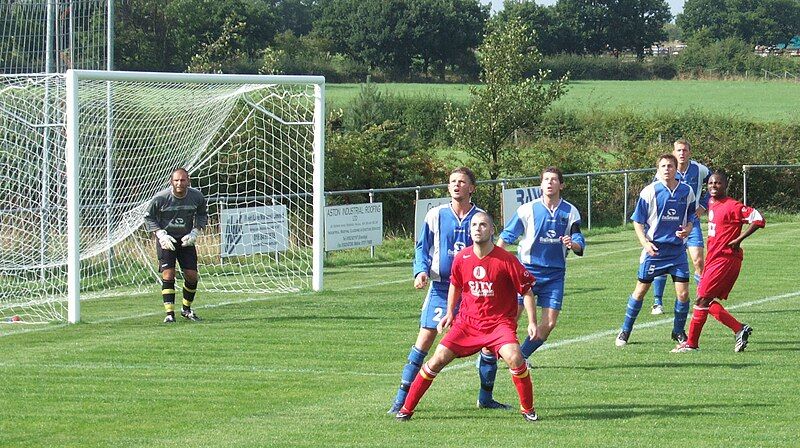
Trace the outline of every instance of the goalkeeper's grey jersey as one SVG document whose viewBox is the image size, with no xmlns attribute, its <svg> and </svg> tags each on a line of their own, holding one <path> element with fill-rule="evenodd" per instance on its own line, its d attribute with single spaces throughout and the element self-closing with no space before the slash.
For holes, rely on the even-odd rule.
<svg viewBox="0 0 800 448">
<path fill-rule="evenodd" d="M 202 229 L 208 222 L 206 203 L 203 194 L 195 188 L 188 188 L 186 195 L 182 198 L 175 197 L 172 192 L 172 187 L 168 187 L 155 195 L 151 202 L 145 218 L 146 225 L 149 232 L 153 232 L 163 228 L 169 235 L 179 239 L 190 232 L 194 228 Z"/>
</svg>

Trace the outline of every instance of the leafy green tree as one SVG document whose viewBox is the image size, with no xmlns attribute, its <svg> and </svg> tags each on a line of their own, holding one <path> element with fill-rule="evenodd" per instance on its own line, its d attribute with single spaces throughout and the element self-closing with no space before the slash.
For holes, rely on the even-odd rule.
<svg viewBox="0 0 800 448">
<path fill-rule="evenodd" d="M 504 160 L 516 151 L 512 141 L 515 131 L 534 131 L 551 104 L 563 94 L 567 80 L 566 76 L 553 82 L 548 82 L 546 71 L 527 77 L 526 73 L 541 60 L 541 55 L 533 44 L 535 33 L 518 19 L 496 21 L 479 49 L 482 87 L 471 87 L 471 99 L 464 109 L 450 108 L 446 122 L 456 145 L 465 151 L 482 165 L 475 170 L 479 172 L 487 172 L 490 179 L 499 179 Z M 494 185 L 493 194 L 497 191 Z"/>
<path fill-rule="evenodd" d="M 712 39 L 717 40 L 735 37 L 751 44 L 768 45 L 786 41 L 794 34 L 800 32 L 800 0 L 687 0 L 682 14 L 677 17 L 676 23 L 680 28 L 685 38 L 689 39 L 696 33 L 705 28 Z"/>
<path fill-rule="evenodd" d="M 530 1 L 518 0 L 505 0 L 504 9 L 498 15 L 498 20 L 509 20 L 517 16 L 531 29 L 536 30 L 536 46 L 543 55 L 553 55 L 563 53 L 569 53 L 582 52 L 583 46 L 579 43 L 576 31 L 568 25 L 564 18 L 559 15 L 559 10 L 554 6 L 543 6 Z"/>
<path fill-rule="evenodd" d="M 645 49 L 650 47 L 654 43 L 659 42 L 665 39 L 664 25 L 672 19 L 669 6 L 665 0 L 615 0 L 608 3 L 610 17 L 607 32 L 609 46 L 617 50 L 627 49 L 635 53 L 639 59 L 643 58 Z"/>
</svg>

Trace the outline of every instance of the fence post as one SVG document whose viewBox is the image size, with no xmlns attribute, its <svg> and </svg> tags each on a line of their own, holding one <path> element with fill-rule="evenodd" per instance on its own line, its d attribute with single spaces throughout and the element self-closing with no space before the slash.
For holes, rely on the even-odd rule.
<svg viewBox="0 0 800 448">
<path fill-rule="evenodd" d="M 624 195 L 623 202 L 624 200 L 623 215 L 623 222 L 622 224 L 624 228 L 627 224 L 628 208 L 628 197 L 629 177 L 629 173 L 625 170 L 624 177 Z"/>
<path fill-rule="evenodd" d="M 369 203 L 373 203 L 374 201 L 374 191 L 371 189 L 370 188 L 369 195 Z M 371 258 L 374 258 L 375 254 L 375 247 L 376 246 L 372 245 L 370 247 L 370 254 Z"/>
<path fill-rule="evenodd" d="M 747 205 L 747 170 L 748 166 L 743 164 L 742 168 L 743 178 L 743 201 L 744 205 Z"/>
<path fill-rule="evenodd" d="M 587 175 L 587 215 L 588 223 L 587 221 L 588 230 L 591 230 L 592 217 L 591 196 L 591 175 Z"/>
</svg>

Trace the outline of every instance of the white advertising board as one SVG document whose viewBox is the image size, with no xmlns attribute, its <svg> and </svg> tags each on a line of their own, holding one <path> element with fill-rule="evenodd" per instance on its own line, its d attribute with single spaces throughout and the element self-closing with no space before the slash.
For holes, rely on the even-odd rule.
<svg viewBox="0 0 800 448">
<path fill-rule="evenodd" d="M 325 250 L 328 251 L 378 245 L 382 244 L 383 234 L 383 214 L 382 203 L 368 203 L 364 204 L 357 204 L 325 207 Z"/>
<path fill-rule="evenodd" d="M 431 209 L 437 206 L 450 203 L 451 199 L 450 197 L 444 197 L 446 198 L 421 199 L 416 202 L 415 209 L 415 242 L 419 240 L 419 233 L 422 228 L 426 214 Z"/>
<path fill-rule="evenodd" d="M 289 244 L 289 229 L 286 206 L 281 205 L 264 206 L 223 209 L 220 216 L 221 238 L 221 256 L 225 257 L 282 251 L 288 250 Z"/>
<path fill-rule="evenodd" d="M 503 190 L 503 205 L 502 209 L 503 217 L 503 226 L 513 215 L 519 206 L 525 203 L 529 202 L 542 196 L 541 188 L 537 186 L 538 187 L 527 187 Z"/>
</svg>

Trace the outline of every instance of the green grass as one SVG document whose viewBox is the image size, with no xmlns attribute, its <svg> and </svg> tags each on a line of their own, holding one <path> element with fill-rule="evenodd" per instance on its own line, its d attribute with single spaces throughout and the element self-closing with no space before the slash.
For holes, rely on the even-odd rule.
<svg viewBox="0 0 800 448">
<path fill-rule="evenodd" d="M 574 81 L 570 83 L 567 94 L 555 103 L 554 107 L 582 111 L 616 111 L 621 109 L 643 114 L 678 111 L 695 111 L 736 117 L 759 122 L 797 122 L 797 112 L 800 108 L 800 83 L 777 81 L 738 81 L 671 80 L 667 81 Z M 455 102 L 466 102 L 469 98 L 469 86 L 461 84 L 396 84 L 381 84 L 383 90 L 399 96 L 421 96 L 446 97 Z M 359 93 L 359 84 L 332 84 L 327 86 L 326 93 L 330 107 L 345 108 Z"/>
<path fill-rule="evenodd" d="M 439 446 L 539 445 L 546 446 L 793 446 L 800 431 L 798 396 L 800 300 L 795 274 L 800 263 L 800 227 L 795 222 L 770 223 L 745 242 L 745 266 L 728 304 L 735 315 L 755 328 L 748 351 L 734 354 L 732 333 L 710 318 L 697 353 L 671 355 L 670 317 L 641 315 L 628 347 L 617 349 L 612 341 L 623 317 L 627 296 L 633 288 L 639 251 L 631 230 L 589 233 L 586 257 L 570 259 L 564 309 L 549 344 L 535 354 L 533 376 L 540 422 L 527 424 L 516 413 L 478 410 L 474 407 L 478 384 L 472 359 L 456 361 L 438 377 L 410 423 L 400 424 L 385 414 L 395 393 L 403 363 L 417 332 L 418 312 L 424 293 L 411 288 L 409 259 L 342 265 L 326 269 L 324 293 L 240 297 L 198 293 L 198 310 L 205 322 L 162 325 L 158 293 L 84 302 L 82 308 L 85 324 L 47 327 L 3 324 L 0 328 L 0 446 L 123 446 L 127 447 L 248 446 L 416 446 L 428 441 Z M 502 401 L 515 402 L 515 393 L 505 368 L 498 373 L 495 396 Z"/>
</svg>

